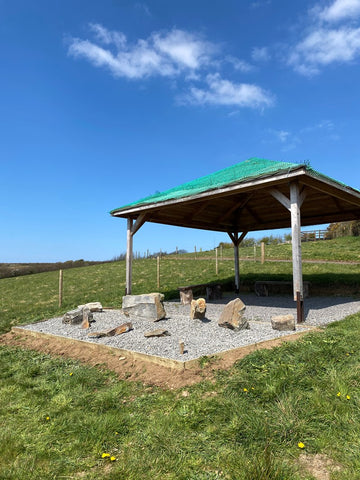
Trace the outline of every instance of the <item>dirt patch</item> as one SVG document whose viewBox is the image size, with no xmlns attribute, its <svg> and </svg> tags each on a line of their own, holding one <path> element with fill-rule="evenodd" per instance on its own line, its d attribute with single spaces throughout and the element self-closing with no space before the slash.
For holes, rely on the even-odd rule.
<svg viewBox="0 0 360 480">
<path fill-rule="evenodd" d="M 325 455 L 321 454 L 316 454 L 312 455 L 306 454 L 302 454 L 299 458 L 300 467 L 304 469 L 313 476 L 316 480 L 330 480 L 332 472 L 341 471 L 341 466 Z"/>
<path fill-rule="evenodd" d="M 175 389 L 194 384 L 207 379 L 213 379 L 215 370 L 225 370 L 229 368 L 238 360 L 259 349 L 269 349 L 279 345 L 285 341 L 296 341 L 300 334 L 292 335 L 228 351 L 221 354 L 207 357 L 203 362 L 191 361 L 191 368 L 171 368 L 135 357 L 122 351 L 117 354 L 115 349 L 98 348 L 94 345 L 79 341 L 72 341 L 63 337 L 46 337 L 29 335 L 27 331 L 16 330 L 0 336 L 0 344 L 25 349 L 37 351 L 52 355 L 73 359 L 89 365 L 114 371 L 120 378 L 132 381 L 140 381 L 145 384 L 157 386 L 168 389 Z"/>
</svg>

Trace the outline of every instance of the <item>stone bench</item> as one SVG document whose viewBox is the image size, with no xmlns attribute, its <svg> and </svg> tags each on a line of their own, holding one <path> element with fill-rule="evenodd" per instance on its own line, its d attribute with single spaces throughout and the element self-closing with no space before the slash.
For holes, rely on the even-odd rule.
<svg viewBox="0 0 360 480">
<path fill-rule="evenodd" d="M 269 281 L 263 280 L 265 281 L 255 281 L 255 292 L 257 296 L 269 296 L 269 294 L 277 294 L 292 293 L 293 286 L 293 282 L 281 281 Z M 304 298 L 309 297 L 310 282 L 304 280 L 303 285 Z"/>
<path fill-rule="evenodd" d="M 205 284 L 200 284 L 185 286 L 178 287 L 180 294 L 180 300 L 183 305 L 191 304 L 191 302 L 193 299 L 193 290 L 202 291 L 206 291 L 206 300 L 209 301 L 222 298 L 221 284 L 211 283 L 203 283 Z"/>
</svg>

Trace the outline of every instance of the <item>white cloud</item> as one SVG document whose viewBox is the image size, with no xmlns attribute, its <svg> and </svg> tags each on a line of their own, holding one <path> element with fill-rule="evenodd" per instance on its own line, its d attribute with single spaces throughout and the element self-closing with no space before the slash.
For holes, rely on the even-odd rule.
<svg viewBox="0 0 360 480">
<path fill-rule="evenodd" d="M 335 63 L 348 63 L 354 60 L 360 53 L 360 28 L 343 27 L 339 29 L 325 29 L 321 28 L 311 32 L 299 43 L 295 47 L 289 58 L 289 64 L 293 66 L 298 72 L 307 75 L 312 75 L 320 72 L 320 68 Z"/>
<path fill-rule="evenodd" d="M 106 67 L 117 77 L 126 77 L 131 79 L 142 78 L 155 75 L 164 76 L 173 76 L 185 71 L 189 72 L 197 70 L 208 64 L 216 49 L 214 45 L 201 39 L 198 35 L 176 29 L 163 33 L 154 33 L 146 40 L 141 39 L 132 45 L 128 43 L 125 35 L 121 32 L 113 32 L 98 24 L 91 24 L 90 28 L 94 33 L 97 41 L 100 45 L 92 41 L 73 38 L 70 44 L 68 53 L 77 58 L 81 57 L 86 59 L 96 67 Z"/>
<path fill-rule="evenodd" d="M 338 22 L 347 19 L 351 19 L 360 16 L 360 0 L 335 0 L 332 4 L 318 11 L 318 17 L 322 20 L 328 22 Z"/>
<path fill-rule="evenodd" d="M 254 61 L 263 62 L 270 60 L 270 55 L 268 47 L 254 47 L 252 51 L 252 58 Z"/>
<path fill-rule="evenodd" d="M 151 17 L 152 15 L 150 10 L 147 4 L 142 2 L 138 2 L 134 5 L 136 9 L 144 13 L 145 13 L 146 16 Z"/>
<path fill-rule="evenodd" d="M 258 1 L 254 1 L 250 3 L 250 7 L 253 8 L 261 8 L 271 4 L 271 0 L 260 0 Z"/>
<path fill-rule="evenodd" d="M 252 71 L 254 68 L 252 65 L 245 61 L 241 60 L 236 57 L 229 55 L 225 56 L 225 61 L 231 64 L 235 70 L 237 70 L 245 73 L 248 72 Z"/>
<path fill-rule="evenodd" d="M 208 74 L 206 78 L 207 89 L 194 87 L 190 88 L 190 92 L 186 95 L 182 97 L 184 103 L 203 105 L 220 105 L 246 107 L 261 109 L 265 107 L 271 107 L 274 103 L 274 97 L 268 92 L 256 85 L 243 83 L 235 83 L 221 78 L 220 74 Z"/>
<path fill-rule="evenodd" d="M 358 23 L 358 17 L 360 17 L 360 0 L 334 0 L 324 7 L 324 2 L 318 2 L 309 12 L 309 19 L 307 27 L 301 40 L 289 50 L 288 59 L 288 63 L 299 73 L 310 76 L 319 74 L 323 68 L 332 64 L 348 64 L 356 61 L 360 54 L 360 27 Z"/>
<path fill-rule="evenodd" d="M 154 33 L 152 37 L 154 48 L 161 54 L 170 58 L 174 63 L 189 69 L 197 69 L 204 65 L 208 64 L 212 55 L 216 50 L 215 46 L 208 42 L 204 41 L 195 35 L 181 30 L 175 29 L 164 35 Z"/>
<path fill-rule="evenodd" d="M 94 24 L 90 23 L 89 26 L 90 30 L 93 31 L 95 36 L 99 42 L 106 45 L 115 44 L 119 49 L 126 45 L 126 36 L 122 32 L 110 31 L 105 28 L 100 24 Z"/>
<path fill-rule="evenodd" d="M 223 105 L 261 109 L 274 105 L 274 97 L 268 92 L 257 85 L 245 83 L 238 83 L 222 78 L 219 71 L 225 63 L 230 63 L 237 72 L 247 72 L 255 68 L 246 62 L 230 55 L 219 56 L 220 47 L 206 40 L 197 34 L 178 29 L 173 29 L 169 31 L 154 32 L 146 39 L 140 39 L 131 44 L 122 32 L 111 31 L 99 24 L 90 24 L 90 29 L 95 38 L 93 41 L 87 39 L 71 38 L 67 53 L 75 58 L 83 58 L 96 67 L 108 69 L 115 77 L 139 80 L 150 77 L 157 76 L 167 77 L 177 81 L 172 83 L 174 88 L 178 87 L 178 81 L 187 82 L 190 87 L 180 100 L 181 103 L 196 105 Z"/>
<path fill-rule="evenodd" d="M 333 131 L 335 127 L 334 123 L 330 120 L 322 120 L 316 124 L 310 125 L 301 129 L 300 131 L 301 135 L 303 133 L 315 132 L 320 130 L 329 132 Z"/>
</svg>

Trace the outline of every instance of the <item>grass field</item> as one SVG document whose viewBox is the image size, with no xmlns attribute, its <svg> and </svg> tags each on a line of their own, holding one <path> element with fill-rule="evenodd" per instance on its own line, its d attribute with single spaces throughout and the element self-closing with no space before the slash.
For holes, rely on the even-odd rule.
<svg viewBox="0 0 360 480">
<path fill-rule="evenodd" d="M 113 373 L 65 359 L 54 358 L 41 353 L 1 345 L 0 396 L 0 478 L 9 480 L 58 479 L 140 479 L 213 480 L 217 479 L 246 480 L 308 480 L 312 479 L 355 480 L 360 478 L 360 312 L 317 333 L 311 333 L 294 343 L 287 343 L 272 350 L 253 353 L 226 371 L 214 371 L 212 381 L 205 380 L 193 386 L 177 390 L 166 390 L 137 383 L 119 380 Z M 108 306 L 120 307 L 125 285 L 124 263 L 120 262 L 64 271 L 64 304 L 58 308 L 58 274 L 53 272 L 0 280 L 0 299 L 1 331 L 6 332 L 14 325 L 42 319 L 68 310 L 86 301 L 97 300 Z M 231 285 L 234 265 L 229 261 L 219 262 L 219 274 L 216 278 L 214 260 L 192 262 L 168 258 L 161 263 L 161 290 L 168 298 L 177 294 L 176 287 L 181 284 L 215 280 Z M 359 285 L 360 265 L 305 264 L 304 277 L 321 285 Z M 243 285 L 251 285 L 256 277 L 291 279 L 291 264 L 277 262 L 242 262 L 240 268 Z M 134 293 L 156 291 L 156 259 L 134 261 Z M 325 477 L 325 464 L 332 470 L 331 476 Z M 343 255 L 351 256 L 342 242 Z M 304 460 L 311 470 L 303 467 Z"/>
</svg>

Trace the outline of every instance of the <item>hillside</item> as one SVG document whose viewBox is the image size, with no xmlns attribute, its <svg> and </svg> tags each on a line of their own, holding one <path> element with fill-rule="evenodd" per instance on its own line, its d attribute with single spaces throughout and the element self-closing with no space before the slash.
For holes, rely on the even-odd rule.
<svg viewBox="0 0 360 480">
<path fill-rule="evenodd" d="M 125 261 L 120 261 L 79 268 L 74 268 L 64 271 L 63 305 L 58 307 L 58 290 L 59 274 L 55 271 L 10 278 L 0 279 L 0 332 L 6 332 L 14 325 L 36 321 L 60 314 L 88 301 L 99 301 L 105 306 L 120 307 L 125 290 Z M 177 286 L 215 281 L 222 283 L 224 290 L 232 290 L 234 281 L 234 266 L 230 249 L 218 263 L 218 275 L 216 275 L 214 252 L 202 252 L 197 254 L 198 260 L 194 261 L 194 254 L 167 256 L 161 259 L 160 287 L 157 286 L 157 260 L 152 258 L 135 260 L 133 267 L 133 293 L 137 294 L 155 291 L 160 291 L 165 294 L 165 298 L 178 298 Z M 304 279 L 311 282 L 315 293 L 338 293 L 355 294 L 360 293 L 360 264 L 332 264 L 326 263 L 303 264 Z M 262 265 L 258 257 L 256 261 L 240 261 L 240 288 L 245 291 L 253 290 L 254 281 L 264 279 L 285 280 L 289 281 L 292 277 L 292 262 L 266 262 Z M 341 239 L 307 243 L 303 245 L 304 254 L 310 259 L 335 259 L 351 261 L 358 259 L 360 238 L 349 237 Z M 290 245 L 280 245 L 266 247 L 266 258 L 287 258 Z"/>
</svg>

